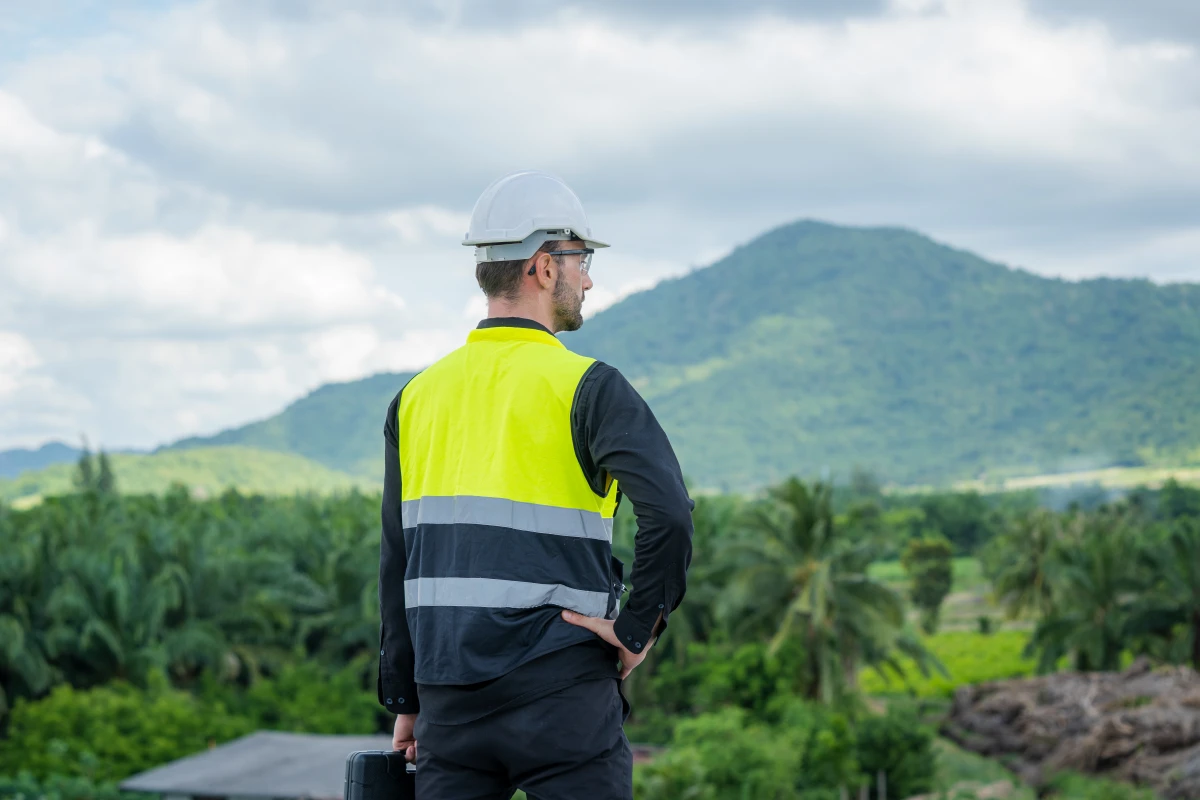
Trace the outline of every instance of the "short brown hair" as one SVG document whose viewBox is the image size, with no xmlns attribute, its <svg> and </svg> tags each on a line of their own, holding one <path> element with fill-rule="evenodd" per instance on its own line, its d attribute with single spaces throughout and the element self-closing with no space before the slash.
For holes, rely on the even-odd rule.
<svg viewBox="0 0 1200 800">
<path fill-rule="evenodd" d="M 476 267 L 476 276 L 478 284 L 487 298 L 502 298 L 510 301 L 515 300 L 518 294 L 522 276 L 529 261 L 542 253 L 552 253 L 561 248 L 562 242 L 558 240 L 545 241 L 530 259 L 486 262 L 479 263 Z"/>
</svg>

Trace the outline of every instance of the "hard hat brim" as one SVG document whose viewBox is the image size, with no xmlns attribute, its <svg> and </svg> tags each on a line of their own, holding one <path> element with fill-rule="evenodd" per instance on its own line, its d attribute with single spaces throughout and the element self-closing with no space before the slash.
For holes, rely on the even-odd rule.
<svg viewBox="0 0 1200 800">
<path fill-rule="evenodd" d="M 506 236 L 499 236 L 495 235 L 475 238 L 467 237 L 461 243 L 465 246 L 484 246 L 506 244 L 513 244 L 522 242 L 536 234 L 555 230 L 560 228 L 560 226 L 547 226 L 538 228 L 532 231 L 521 231 L 519 236 L 516 231 Z M 548 240 L 557 238 L 565 240 L 576 239 L 585 242 L 587 247 L 595 249 L 608 248 L 609 244 L 600 240 L 579 235 L 571 226 L 561 226 L 564 233 L 557 236 L 548 236 L 543 239 Z"/>
</svg>

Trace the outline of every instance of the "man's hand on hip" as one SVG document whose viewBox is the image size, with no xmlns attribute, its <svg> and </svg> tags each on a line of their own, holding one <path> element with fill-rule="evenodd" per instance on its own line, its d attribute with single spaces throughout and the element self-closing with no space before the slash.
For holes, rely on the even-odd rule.
<svg viewBox="0 0 1200 800">
<path fill-rule="evenodd" d="M 404 751 L 406 762 L 415 763 L 417 756 L 417 742 L 414 737 L 414 730 L 417 714 L 399 714 L 396 718 L 392 741 L 393 751 Z"/>
<path fill-rule="evenodd" d="M 626 649 L 619 640 L 614 631 L 614 621 L 600 618 L 586 616 L 567 610 L 562 610 L 562 618 L 569 623 L 588 629 L 608 643 L 617 647 L 619 651 L 622 670 L 620 676 L 623 681 L 645 658 L 653 644 L 652 639 L 640 653 L 634 653 Z"/>
</svg>

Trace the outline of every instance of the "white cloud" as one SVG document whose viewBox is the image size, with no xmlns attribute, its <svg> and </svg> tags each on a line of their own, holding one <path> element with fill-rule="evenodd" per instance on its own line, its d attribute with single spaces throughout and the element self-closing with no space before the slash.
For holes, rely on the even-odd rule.
<svg viewBox="0 0 1200 800">
<path fill-rule="evenodd" d="M 676 195 L 684 187 L 777 184 L 818 171 L 830 130 L 850 131 L 843 145 L 884 158 L 903 151 L 922 156 L 1045 159 L 1082 169 L 1116 169 L 1136 155 L 1137 174 L 1199 166 L 1186 124 L 1196 121 L 1197 105 L 1187 88 L 1197 69 L 1194 45 L 1183 43 L 1120 43 L 1100 24 L 1049 25 L 1016 0 L 943 0 L 917 4 L 897 3 L 888 15 L 827 22 L 753 16 L 716 30 L 629 28 L 609 19 L 551 15 L 505 30 L 419 27 L 410 18 L 327 9 L 308 18 L 274 17 L 246 4 L 210 3 L 178 8 L 148 25 L 136 47 L 116 50 L 110 41 L 94 45 L 86 75 L 76 53 L 34 61 L 21 71 L 16 85 L 47 117 L 102 131 L 132 156 L 220 192 L 252 194 L 278 202 L 286 191 L 304 205 L 407 205 L 469 198 L 463 189 L 514 165 L 541 164 L 579 175 L 626 199 Z M 121 92 L 119 117 L 107 110 L 85 120 L 65 99 L 100 91 L 100 83 Z M 692 148 L 670 148 L 718 136 L 739 154 L 717 149 L 701 164 Z M 650 157 L 671 183 L 629 169 Z M 541 57 L 542 44 L 570 32 L 572 45 Z M 553 113 L 539 114 L 525 101 L 532 87 Z M 625 191 L 608 185 L 605 178 L 629 181 Z M 701 195 L 685 199 L 704 205 L 714 199 Z"/>
<path fill-rule="evenodd" d="M 401 240 L 407 244 L 425 244 L 431 234 L 442 239 L 462 238 L 469 224 L 469 215 L 454 212 L 447 209 L 433 206 L 419 206 L 411 209 L 403 209 L 391 212 L 386 215 L 387 222 L 399 233 Z"/>
<path fill-rule="evenodd" d="M 14 392 L 23 373 L 38 365 L 40 361 L 32 344 L 24 337 L 14 332 L 0 330 L 0 398 Z"/>
<path fill-rule="evenodd" d="M 1132 241 L 1116 235 L 1095 250 L 1057 246 L 1044 246 L 1036 250 L 1025 247 L 1009 247 L 996 253 L 996 257 L 1014 265 L 1023 266 L 1037 262 L 1040 273 L 1072 279 L 1102 276 L 1120 278 L 1148 277 L 1134 265 L 1155 264 L 1155 272 L 1150 276 L 1156 283 L 1173 283 L 1177 282 L 1200 283 L 1200 227 L 1164 230 Z"/>
<path fill-rule="evenodd" d="M 283 14 L 277 5 L 206 0 L 125 14 L 126 25 L 39 48 L 0 74 L 0 316 L 11 339 L 0 341 L 0 364 L 38 363 L 1 373 L 0 447 L 42 434 L 72 438 L 82 429 L 111 444 L 150 444 L 268 414 L 323 381 L 348 379 L 376 370 L 417 368 L 453 348 L 483 313 L 469 249 L 458 245 L 479 190 L 502 171 L 535 165 L 562 173 L 579 190 L 598 233 L 615 245 L 596 257 L 587 315 L 655 282 L 703 264 L 768 228 L 804 216 L 850 223 L 901 224 L 1051 274 L 1115 274 L 1197 279 L 1200 251 L 1193 210 L 1200 205 L 1199 60 L 1196 41 L 1119 37 L 1098 20 L 1051 21 L 1017 0 L 893 0 L 880 14 L 806 19 L 766 11 L 691 24 L 687 15 L 662 16 L 651 25 L 624 24 L 620 11 L 594 15 L 552 6 L 499 27 L 464 22 L 469 16 L 408 14 L 380 4 L 310 4 Z"/>
<path fill-rule="evenodd" d="M 465 342 L 467 325 L 456 325 L 458 329 L 410 331 L 395 339 L 384 338 L 378 329 L 370 326 L 357 325 L 331 329 L 310 335 L 307 340 L 307 351 L 313 358 L 322 381 L 345 381 L 384 371 L 400 371 L 420 369 Z"/>
<path fill-rule="evenodd" d="M 52 240 L 30 242 L 16 251 L 7 270 L 9 280 L 29 298 L 45 307 L 79 311 L 122 309 L 108 321 L 112 330 L 134 331 L 182 329 L 224 332 L 269 326 L 302 328 L 377 316 L 403 308 L 401 298 L 375 284 L 371 260 L 337 245 L 317 247 L 274 241 L 261 241 L 247 231 L 207 227 L 184 239 L 161 233 L 144 233 L 128 237 L 103 237 L 90 227 L 80 227 Z"/>
</svg>

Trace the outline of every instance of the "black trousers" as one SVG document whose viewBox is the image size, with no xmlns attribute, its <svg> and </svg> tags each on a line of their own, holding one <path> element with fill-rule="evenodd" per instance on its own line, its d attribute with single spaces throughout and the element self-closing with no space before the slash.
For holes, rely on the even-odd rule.
<svg viewBox="0 0 1200 800">
<path fill-rule="evenodd" d="M 615 679 L 585 681 L 516 707 L 500 710 L 468 724 L 442 725 L 418 722 L 415 734 L 418 741 L 416 800 L 508 800 L 519 787 L 533 800 L 632 800 L 632 753 L 622 727 L 629 710 Z"/>
</svg>

